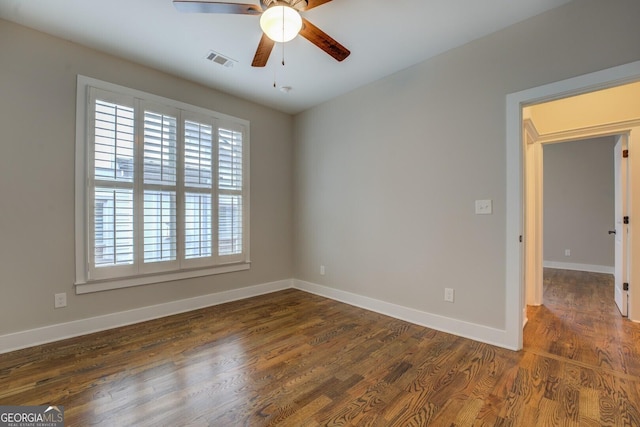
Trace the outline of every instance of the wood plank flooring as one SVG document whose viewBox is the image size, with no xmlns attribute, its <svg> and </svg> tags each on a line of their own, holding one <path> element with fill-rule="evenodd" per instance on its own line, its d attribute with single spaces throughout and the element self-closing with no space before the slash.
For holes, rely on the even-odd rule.
<svg viewBox="0 0 640 427">
<path fill-rule="evenodd" d="M 63 404 L 67 426 L 535 426 L 640 426 L 640 326 L 621 318 L 613 302 L 612 276 L 556 270 L 545 270 L 545 306 L 529 308 L 524 351 L 514 352 L 435 331 L 293 289 L 1 355 L 0 356 L 0 405 Z"/>
</svg>

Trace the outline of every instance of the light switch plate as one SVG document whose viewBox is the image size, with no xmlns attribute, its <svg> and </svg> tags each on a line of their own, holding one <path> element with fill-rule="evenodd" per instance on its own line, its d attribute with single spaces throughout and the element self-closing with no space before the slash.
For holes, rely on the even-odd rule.
<svg viewBox="0 0 640 427">
<path fill-rule="evenodd" d="M 475 213 L 478 214 L 492 214 L 492 200 L 476 200 L 475 203 Z"/>
</svg>

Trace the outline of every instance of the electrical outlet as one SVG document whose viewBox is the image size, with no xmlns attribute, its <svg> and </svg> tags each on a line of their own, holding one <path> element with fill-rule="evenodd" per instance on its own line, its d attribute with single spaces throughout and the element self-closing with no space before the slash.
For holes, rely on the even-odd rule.
<svg viewBox="0 0 640 427">
<path fill-rule="evenodd" d="M 54 294 L 54 307 L 57 308 L 62 308 L 67 306 L 67 294 L 65 293 L 56 293 L 58 294 Z"/>
<path fill-rule="evenodd" d="M 448 302 L 454 302 L 454 289 L 450 288 L 445 288 L 444 295 L 444 300 Z"/>
<path fill-rule="evenodd" d="M 322 265 L 320 267 L 320 275 L 324 276 L 325 274 L 325 267 L 326 266 Z"/>
<path fill-rule="evenodd" d="M 485 215 L 492 214 L 492 200 L 488 199 L 490 200 L 476 200 L 475 203 L 475 212 L 476 214 Z"/>
<path fill-rule="evenodd" d="M 565 249 L 565 256 L 571 256 L 571 252 L 570 249 Z"/>
</svg>

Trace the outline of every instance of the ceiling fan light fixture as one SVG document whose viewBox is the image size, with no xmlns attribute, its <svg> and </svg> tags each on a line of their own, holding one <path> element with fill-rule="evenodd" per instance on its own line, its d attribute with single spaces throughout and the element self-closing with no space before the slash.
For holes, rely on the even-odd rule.
<svg viewBox="0 0 640 427">
<path fill-rule="evenodd" d="M 302 19 L 299 13 L 294 9 L 288 6 L 278 5 L 274 5 L 265 10 L 260 19 L 260 25 L 264 33 L 272 40 L 276 42 L 287 42 L 295 38 L 298 34 L 302 27 Z"/>
</svg>

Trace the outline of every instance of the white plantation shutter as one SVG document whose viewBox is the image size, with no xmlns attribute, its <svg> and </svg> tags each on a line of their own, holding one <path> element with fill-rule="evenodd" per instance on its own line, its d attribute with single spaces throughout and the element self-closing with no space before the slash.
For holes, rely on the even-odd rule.
<svg viewBox="0 0 640 427">
<path fill-rule="evenodd" d="M 219 190 L 225 190 L 242 191 L 243 181 L 242 136 L 241 132 L 219 128 L 219 145 L 218 150 L 219 158 L 218 162 L 219 184 Z"/>
<path fill-rule="evenodd" d="M 242 222 L 242 196 L 238 195 L 221 195 L 219 197 L 219 256 L 237 255 L 242 253 L 242 237 L 243 233 Z"/>
<path fill-rule="evenodd" d="M 185 215 L 185 258 L 195 265 L 213 261 L 213 213 L 212 209 L 213 191 L 213 134 L 214 128 L 211 118 L 207 124 L 205 118 L 190 116 L 184 123 L 184 137 L 185 141 L 184 156 Z"/>
<path fill-rule="evenodd" d="M 176 117 L 150 111 L 144 111 L 144 184 L 172 185 L 176 185 L 177 166 L 177 121 Z"/>
<path fill-rule="evenodd" d="M 82 145 L 77 141 L 76 170 L 84 179 L 85 195 L 77 199 L 76 211 L 83 225 L 75 229 L 83 231 L 85 237 L 76 240 L 85 252 L 76 252 L 77 259 L 86 263 L 86 270 L 76 268 L 78 285 L 96 286 L 100 290 L 153 282 L 153 277 L 167 274 L 164 280 L 248 269 L 248 122 L 226 116 L 219 118 L 217 113 L 109 84 L 81 87 L 79 78 L 79 92 L 86 92 L 86 131 Z M 103 283 L 118 282 L 113 288 Z M 202 269 L 207 273 L 193 273 Z"/>
<path fill-rule="evenodd" d="M 89 180 L 90 191 L 89 230 L 90 252 L 90 277 L 98 279 L 111 276 L 115 270 L 121 275 L 133 272 L 135 255 L 134 204 L 134 177 L 133 172 L 135 153 L 135 130 L 134 101 L 131 97 L 95 90 L 89 93 L 94 106 L 93 113 L 89 118 L 92 132 L 89 136 L 91 143 L 91 167 L 92 173 Z"/>
<path fill-rule="evenodd" d="M 185 258 L 190 259 L 208 257 L 212 256 L 213 233 L 212 226 L 212 196 L 208 194 L 186 193 L 185 200 Z"/>
<path fill-rule="evenodd" d="M 185 186 L 199 188 L 208 189 L 212 189 L 213 174 L 212 176 L 213 160 L 212 156 L 213 150 L 213 126 L 210 124 L 205 124 L 190 120 L 185 120 L 184 125 L 185 129 L 184 133 L 185 143 Z"/>
<path fill-rule="evenodd" d="M 144 190 L 144 262 L 158 262 L 176 259 L 176 192 Z"/>
<path fill-rule="evenodd" d="M 95 190 L 94 207 L 94 260 L 96 267 L 132 264 L 134 257 L 133 234 L 134 230 L 133 225 L 133 189 L 111 189 L 98 186 Z"/>
<path fill-rule="evenodd" d="M 218 138 L 218 194 L 218 248 L 219 256 L 226 256 L 241 255 L 243 251 L 243 189 L 244 185 L 243 176 L 243 136 L 242 132 L 230 129 L 220 128 Z"/>
<path fill-rule="evenodd" d="M 102 100 L 95 99 L 94 168 L 95 179 L 107 182 L 133 182 L 134 138 L 134 113 L 132 107 Z"/>
<path fill-rule="evenodd" d="M 142 258 L 145 263 L 155 263 L 144 267 L 143 271 L 158 271 L 172 269 L 179 266 L 169 262 L 177 260 L 177 166 L 178 152 L 177 135 L 178 111 L 174 110 L 159 112 L 168 109 L 148 103 L 143 103 L 143 143 L 142 152 L 143 164 L 142 168 L 143 176 L 143 239 Z"/>
</svg>

